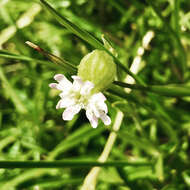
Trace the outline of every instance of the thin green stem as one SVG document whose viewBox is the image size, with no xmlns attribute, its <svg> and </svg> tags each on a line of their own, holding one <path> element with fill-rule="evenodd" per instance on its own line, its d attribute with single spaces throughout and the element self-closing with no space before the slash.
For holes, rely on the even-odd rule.
<svg viewBox="0 0 190 190">
<path fill-rule="evenodd" d="M 159 114 L 151 109 L 148 105 L 143 102 L 142 103 L 139 99 L 134 96 L 130 94 L 130 95 L 126 93 L 121 89 L 119 88 L 111 88 L 107 90 L 107 91 L 114 95 L 115 95 L 128 101 L 133 102 L 138 105 L 144 107 L 152 116 L 153 117 L 158 120 L 163 128 L 163 129 L 166 133 L 170 137 L 172 141 L 176 143 L 176 148 L 178 144 L 178 139 L 176 131 L 172 128 L 171 124 L 174 125 L 176 124 L 174 122 L 170 123 L 172 122 L 169 123 L 164 120 L 166 119 L 164 116 L 164 118 Z"/>
<path fill-rule="evenodd" d="M 174 16 L 175 20 L 174 18 L 175 26 L 175 28 L 174 29 L 179 37 L 180 27 L 179 22 L 179 18 L 180 4 L 180 0 L 175 0 L 174 3 Z"/>
<path fill-rule="evenodd" d="M 26 61 L 30 62 L 31 61 L 36 62 L 38 63 L 47 65 L 51 67 L 55 67 L 55 66 L 51 61 L 47 61 L 36 59 L 29 57 L 21 55 L 19 55 L 15 54 L 0 50 L 0 57 L 5 58 L 17 60 Z M 61 68 L 59 69 L 64 69 L 64 71 L 71 73 L 76 73 L 77 71 L 77 69 L 73 64 L 71 68 L 70 64 L 71 66 L 70 62 L 69 65 L 65 60 L 64 62 L 60 60 L 58 60 L 54 63 L 56 63 L 56 67 Z"/>
<path fill-rule="evenodd" d="M 53 62 L 59 65 L 64 67 L 66 71 L 67 70 L 70 70 L 72 72 L 76 72 L 77 70 L 76 66 L 73 64 L 61 58 L 46 51 L 37 45 L 29 41 L 26 41 L 25 43 L 40 53 L 46 57 Z"/>
<path fill-rule="evenodd" d="M 128 88 L 138 90 L 145 92 L 152 92 L 156 93 L 160 95 L 166 96 L 179 97 L 190 96 L 190 87 L 188 86 L 169 85 L 159 85 L 145 86 L 147 87 L 140 85 L 133 84 L 135 85 L 133 85 L 119 81 L 114 81 L 114 84 L 118 86 L 125 87 L 123 88 Z"/>
<path fill-rule="evenodd" d="M 186 54 L 185 50 L 180 40 L 180 37 L 179 37 L 177 32 L 174 31 L 170 25 L 166 22 L 165 18 L 161 15 L 160 11 L 154 4 L 152 0 L 146 0 L 148 4 L 149 4 L 160 19 L 164 24 L 164 26 L 171 35 L 176 40 L 177 46 L 179 50 L 179 51 L 181 54 L 181 56 L 180 56 L 182 60 L 182 71 L 184 72 L 186 68 L 187 61 Z M 179 20 L 175 21 L 178 22 L 178 21 Z M 177 1 L 179 0 L 175 0 Z"/>
<path fill-rule="evenodd" d="M 135 79 L 137 82 L 138 83 L 142 85 L 146 85 L 145 84 L 142 79 L 141 79 L 130 71 L 127 67 L 122 64 L 110 51 L 106 49 L 102 43 L 92 35 L 75 24 L 71 22 L 63 16 L 60 14 L 51 6 L 44 0 L 40 0 L 41 2 L 47 9 L 52 15 L 54 15 L 57 20 L 64 26 L 73 33 L 78 36 L 82 39 L 90 44 L 94 47 L 98 49 L 106 51 L 108 54 L 112 56 L 115 61 L 116 64 L 125 72 Z"/>
<path fill-rule="evenodd" d="M 112 149 L 114 144 L 117 137 L 117 133 L 115 133 L 119 130 L 124 116 L 122 112 L 120 111 L 118 111 L 116 115 L 116 117 L 113 126 L 113 131 L 110 133 L 106 143 L 104 147 L 103 151 L 97 160 L 103 163 L 106 162 Z M 81 190 L 94 190 L 96 186 L 97 180 L 97 178 L 101 169 L 100 167 L 93 167 L 85 178 L 84 182 L 81 188 Z"/>
<path fill-rule="evenodd" d="M 8 80 L 5 74 L 4 73 L 3 69 L 0 66 L 0 80 L 1 80 L 6 92 L 7 92 L 8 95 L 10 99 L 11 99 L 14 104 L 14 105 L 19 113 L 24 114 L 28 112 L 27 108 L 26 107 L 17 95 L 17 93 L 16 93 L 11 85 Z"/>
<path fill-rule="evenodd" d="M 142 166 L 148 165 L 148 166 L 152 165 L 152 163 L 142 162 L 135 162 L 117 161 L 112 161 L 101 163 L 103 162 L 91 161 L 80 161 L 72 160 L 68 159 L 70 160 L 60 161 L 0 161 L 0 168 L 63 168 L 84 167 L 91 167 L 95 166 L 104 167 L 116 167 L 135 166 Z"/>
</svg>

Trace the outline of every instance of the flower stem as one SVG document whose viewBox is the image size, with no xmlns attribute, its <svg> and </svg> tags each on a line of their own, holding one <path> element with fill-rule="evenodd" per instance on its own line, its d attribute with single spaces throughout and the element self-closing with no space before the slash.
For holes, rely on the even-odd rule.
<svg viewBox="0 0 190 190">
<path fill-rule="evenodd" d="M 113 125 L 113 131 L 110 133 L 107 141 L 103 151 L 98 159 L 98 161 L 102 162 L 103 164 L 106 161 L 111 151 L 117 136 L 117 133 L 115 133 L 119 130 L 124 116 L 122 112 L 120 111 L 118 111 L 116 115 L 115 121 Z M 93 167 L 90 171 L 88 175 L 87 175 L 81 188 L 81 190 L 95 190 L 97 178 L 101 168 L 99 167 Z"/>
<path fill-rule="evenodd" d="M 152 92 L 156 93 L 160 95 L 167 96 L 182 97 L 186 96 L 190 96 L 190 88 L 188 86 L 176 85 L 150 85 L 145 87 L 145 86 L 134 84 L 125 83 L 120 81 L 114 81 L 114 84 L 122 87 L 132 89 L 139 90 L 145 92 Z"/>
<path fill-rule="evenodd" d="M 123 112 L 119 111 L 118 111 L 116 115 L 115 121 L 113 125 L 113 130 L 110 134 L 108 138 L 105 146 L 103 151 L 98 160 L 102 162 L 105 162 L 107 159 L 111 151 L 117 136 L 117 133 L 115 132 L 119 131 L 124 115 Z M 97 178 L 101 168 L 99 167 L 96 167 L 92 168 L 86 177 L 83 184 L 81 188 L 81 190 L 95 190 Z M 140 62 L 137 65 L 135 59 L 140 57 L 140 60 L 141 60 L 142 53 L 140 56 L 137 51 L 137 56 L 135 57 L 133 62 L 129 71 L 131 73 L 125 72 L 129 74 L 130 75 L 126 75 L 126 79 L 125 77 L 124 81 L 131 84 L 135 83 L 135 81 L 136 79 L 135 77 L 139 70 L 140 64 Z M 145 46 L 142 42 L 142 47 L 138 47 L 141 48 L 146 49 L 147 47 L 154 35 L 151 35 L 147 41 L 146 39 L 146 43 Z M 124 96 L 129 96 L 131 89 L 125 89 L 125 93 Z M 143 41 L 145 41 L 144 38 L 151 33 L 155 34 L 151 31 L 148 31 L 146 35 L 144 36 Z M 138 81 L 142 86 L 145 86 L 145 83 L 142 81 Z M 132 78 L 128 76 L 133 76 L 133 78 L 132 79 L 135 79 L 135 80 L 132 80 L 130 79 Z"/>
</svg>

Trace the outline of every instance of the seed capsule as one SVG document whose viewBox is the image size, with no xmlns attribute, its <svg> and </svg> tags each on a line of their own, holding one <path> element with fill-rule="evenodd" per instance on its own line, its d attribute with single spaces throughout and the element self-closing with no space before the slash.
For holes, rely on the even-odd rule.
<svg viewBox="0 0 190 190">
<path fill-rule="evenodd" d="M 93 91 L 97 91 L 95 92 L 101 91 L 107 88 L 113 82 L 116 75 L 116 64 L 115 64 L 113 59 L 109 54 L 102 50 L 95 50 L 93 51 L 85 56 L 84 56 L 79 65 L 78 70 L 78 76 L 80 76 L 81 77 L 83 81 L 87 81 L 87 80 L 91 82 L 95 85 L 95 87 Z"/>
</svg>

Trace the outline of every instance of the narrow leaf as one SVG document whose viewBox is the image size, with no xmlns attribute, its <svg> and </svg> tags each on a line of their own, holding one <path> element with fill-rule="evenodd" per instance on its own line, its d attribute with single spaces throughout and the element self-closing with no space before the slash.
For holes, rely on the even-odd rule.
<svg viewBox="0 0 190 190">
<path fill-rule="evenodd" d="M 19 55 L 11 53 L 1 50 L 0 51 L 0 57 L 10 59 L 23 61 L 32 62 L 30 61 L 35 62 L 45 65 L 46 65 L 50 67 L 54 68 L 56 67 L 61 69 L 68 73 L 73 73 L 73 69 L 72 72 L 67 66 L 67 70 L 64 65 L 63 67 L 63 64 L 52 64 L 52 62 L 50 61 L 46 61 L 32 58 L 27 56 Z"/>
<path fill-rule="evenodd" d="M 66 69 L 64 70 L 69 70 L 71 72 L 76 73 L 77 71 L 76 67 L 72 64 L 65 60 L 60 58 L 60 57 L 54 55 L 46 51 L 37 45 L 29 41 L 24 42 L 31 47 L 36 50 L 40 53 L 42 54 L 53 62 L 64 67 Z"/>
<path fill-rule="evenodd" d="M 107 53 L 113 57 L 115 61 L 118 65 L 120 67 L 128 74 L 134 78 L 137 82 L 143 85 L 144 85 L 144 83 L 139 77 L 135 75 L 119 61 L 111 52 L 106 49 L 102 43 L 89 33 L 70 21 L 60 14 L 51 6 L 45 1 L 44 0 L 40 0 L 41 2 L 47 9 L 51 14 L 55 16 L 56 19 L 64 26 L 73 33 L 82 39 L 90 44 L 94 47 L 98 49 L 106 51 Z"/>
<path fill-rule="evenodd" d="M 135 162 L 117 161 L 111 161 L 103 163 L 102 162 L 94 161 L 78 161 L 70 159 L 69 160 L 59 161 L 0 161 L 0 168 L 53 168 L 78 167 L 90 167 L 94 166 L 105 167 L 115 166 L 117 167 L 132 166 L 151 165 L 151 163 L 143 162 Z"/>
<path fill-rule="evenodd" d="M 133 85 L 119 81 L 115 81 L 114 84 L 115 84 L 122 87 L 127 88 L 138 90 L 145 92 L 152 92 L 156 93 L 160 95 L 166 96 L 179 97 L 190 96 L 190 86 L 180 85 L 180 86 L 176 84 L 168 85 L 159 85 L 145 86 L 147 87 L 140 85 L 133 84 L 135 85 Z"/>
</svg>

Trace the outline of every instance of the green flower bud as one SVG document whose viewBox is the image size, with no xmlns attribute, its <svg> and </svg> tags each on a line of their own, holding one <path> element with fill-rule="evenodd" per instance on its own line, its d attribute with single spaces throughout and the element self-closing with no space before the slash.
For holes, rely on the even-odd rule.
<svg viewBox="0 0 190 190">
<path fill-rule="evenodd" d="M 84 56 L 79 65 L 78 70 L 78 76 L 82 78 L 83 81 L 87 81 L 87 80 L 91 82 L 95 85 L 94 91 L 99 92 L 97 91 L 101 91 L 105 89 L 113 82 L 116 75 L 116 64 L 115 64 L 113 59 L 109 54 L 102 50 L 95 50 L 93 51 L 85 56 Z"/>
</svg>

